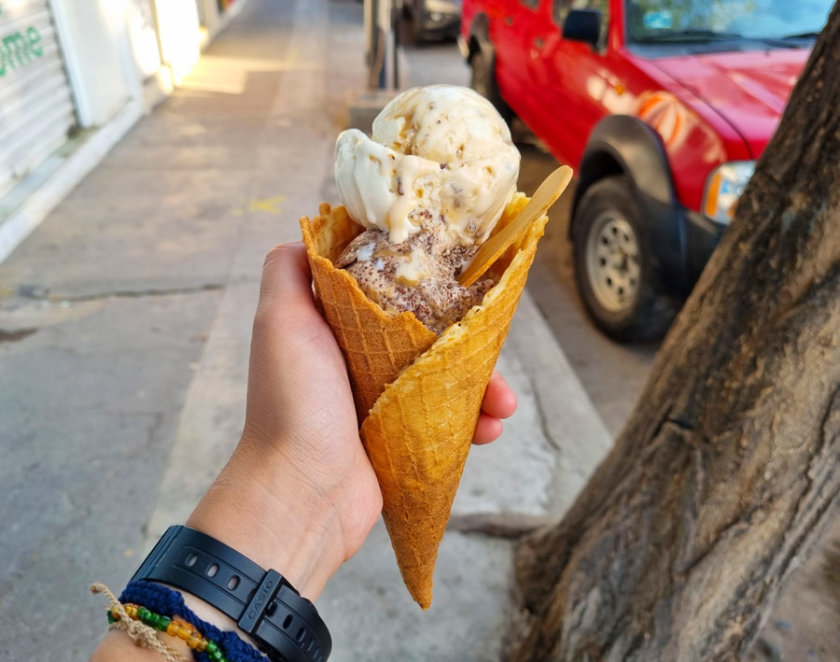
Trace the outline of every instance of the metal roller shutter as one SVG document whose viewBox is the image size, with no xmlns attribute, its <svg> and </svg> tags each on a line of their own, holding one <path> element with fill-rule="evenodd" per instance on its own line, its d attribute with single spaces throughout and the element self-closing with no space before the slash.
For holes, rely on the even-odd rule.
<svg viewBox="0 0 840 662">
<path fill-rule="evenodd" d="M 76 120 L 72 97 L 50 13 L 47 0 L 3 0 L 0 4 L 0 197 L 19 180 L 34 169 L 67 140 L 68 132 L 75 124 Z"/>
</svg>

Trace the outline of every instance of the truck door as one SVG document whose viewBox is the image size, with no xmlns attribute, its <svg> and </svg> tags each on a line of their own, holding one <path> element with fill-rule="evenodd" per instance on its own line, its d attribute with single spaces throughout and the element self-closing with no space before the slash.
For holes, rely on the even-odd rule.
<svg viewBox="0 0 840 662">
<path fill-rule="evenodd" d="M 610 112 L 607 108 L 614 93 L 611 74 L 606 62 L 608 29 L 610 18 L 610 0 L 551 0 L 551 18 L 543 23 L 541 32 L 533 37 L 530 50 L 529 68 L 534 89 L 539 91 L 542 100 L 538 103 L 539 115 L 532 126 L 545 140 L 552 152 L 560 159 L 577 167 L 582 156 L 590 132 L 598 120 Z M 601 35 L 596 47 L 580 41 L 563 39 L 563 26 L 569 11 L 575 9 L 593 9 L 601 12 Z"/>
<path fill-rule="evenodd" d="M 496 48 L 496 72 L 498 85 L 503 97 L 516 112 L 527 124 L 534 113 L 533 106 L 536 102 L 533 86 L 528 77 L 529 49 L 528 45 L 539 32 L 551 0 L 508 0 L 504 5 L 493 41 Z"/>
</svg>

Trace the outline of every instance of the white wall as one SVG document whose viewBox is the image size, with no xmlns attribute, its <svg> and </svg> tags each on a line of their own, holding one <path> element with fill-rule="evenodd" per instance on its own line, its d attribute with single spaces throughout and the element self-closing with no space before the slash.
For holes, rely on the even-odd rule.
<svg viewBox="0 0 840 662">
<path fill-rule="evenodd" d="M 179 83 L 195 64 L 198 60 L 200 53 L 200 36 L 198 16 L 195 0 L 155 0 L 160 48 L 163 61 L 171 70 L 175 84 Z"/>
<path fill-rule="evenodd" d="M 141 79 L 145 80 L 157 73 L 162 65 L 158 41 L 155 13 L 153 0 L 126 0 L 126 23 L 134 61 Z"/>
<path fill-rule="evenodd" d="M 128 101 L 139 98 L 140 83 L 136 67 L 133 61 L 126 24 L 125 6 L 123 0 L 86 0 L 82 2 L 71 0 L 50 0 L 65 59 L 67 70 L 74 92 L 79 122 L 84 127 L 96 127 L 105 125 Z"/>
</svg>

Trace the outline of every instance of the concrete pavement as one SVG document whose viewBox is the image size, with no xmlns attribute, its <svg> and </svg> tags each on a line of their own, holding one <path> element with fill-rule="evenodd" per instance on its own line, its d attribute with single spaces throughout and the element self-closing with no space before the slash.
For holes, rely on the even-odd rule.
<svg viewBox="0 0 840 662">
<path fill-rule="evenodd" d="M 226 459 L 241 433 L 249 336 L 263 256 L 274 243 L 298 239 L 297 216 L 315 211 L 320 200 L 336 201 L 331 159 L 335 135 L 344 127 L 350 101 L 363 87 L 361 6 L 351 0 L 252 0 L 210 48 L 183 87 L 141 121 L 101 164 L 0 267 L 0 448 L 3 452 L 0 549 L 0 646 L 10 660 L 75 659 L 87 656 L 106 629 L 100 603 L 87 593 L 87 584 L 98 579 L 118 591 L 159 533 L 170 523 L 182 521 Z M 361 552 L 342 568 L 317 603 L 335 639 L 333 660 L 485 660 L 498 658 L 512 606 L 511 543 L 481 524 L 483 516 L 498 522 L 560 516 L 610 442 L 608 434 L 537 308 L 525 293 L 498 365 L 521 399 L 501 441 L 472 451 L 454 507 L 453 525 L 441 547 L 432 609 L 422 613 L 403 588 L 383 526 L 378 525 Z"/>
</svg>

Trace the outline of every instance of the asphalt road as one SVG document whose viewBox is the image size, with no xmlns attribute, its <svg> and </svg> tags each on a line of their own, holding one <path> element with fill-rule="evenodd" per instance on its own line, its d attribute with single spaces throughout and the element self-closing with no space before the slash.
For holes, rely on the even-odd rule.
<svg viewBox="0 0 840 662">
<path fill-rule="evenodd" d="M 573 191 L 571 187 L 550 212 L 550 221 L 529 277 L 528 288 L 607 427 L 613 435 L 617 434 L 635 405 L 646 379 L 658 344 L 620 345 L 602 334 L 589 320 L 578 296 L 572 271 L 571 248 L 567 238 L 569 215 Z M 409 83 L 417 86 L 444 82 L 469 86 L 470 73 L 453 40 L 416 44 L 407 36 L 410 32 L 406 28 L 403 32 Z M 513 128 L 514 137 L 522 155 L 519 188 L 530 195 L 539 184 L 559 164 L 522 124 L 515 120 Z"/>
</svg>

